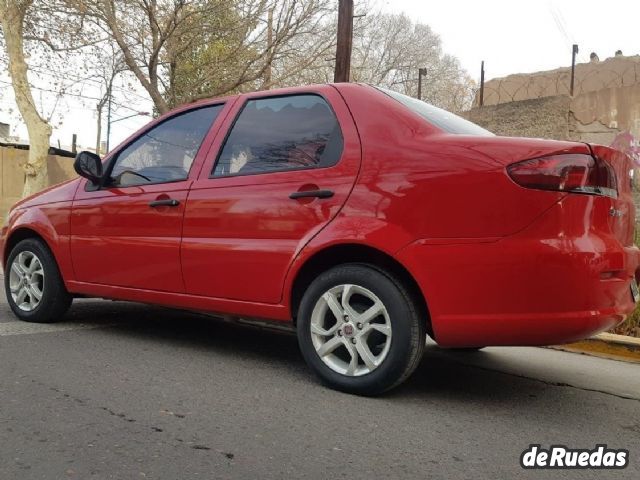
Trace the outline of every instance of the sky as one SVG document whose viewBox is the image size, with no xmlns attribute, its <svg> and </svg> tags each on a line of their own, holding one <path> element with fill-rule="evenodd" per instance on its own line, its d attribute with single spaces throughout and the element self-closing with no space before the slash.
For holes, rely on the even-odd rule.
<svg viewBox="0 0 640 480">
<path fill-rule="evenodd" d="M 457 57 L 474 79 L 479 80 L 481 60 L 485 61 L 486 78 L 490 79 L 514 73 L 541 71 L 570 65 L 572 43 L 578 43 L 579 49 L 578 62 L 587 62 L 591 52 L 596 52 L 602 60 L 611 56 L 619 49 L 626 55 L 640 54 L 640 0 L 453 0 L 441 1 L 419 0 L 373 0 L 373 6 L 388 12 L 405 13 L 415 20 L 428 24 L 442 39 L 444 51 Z M 82 146 L 94 146 L 96 142 L 96 126 L 95 101 L 90 98 L 66 97 L 57 102 L 49 92 L 36 91 L 36 102 L 48 113 L 54 110 L 52 144 L 70 145 L 72 133 L 78 133 L 78 143 Z M 151 112 L 152 105 L 144 91 L 136 86 L 135 93 L 126 95 L 125 83 L 135 84 L 135 80 L 120 78 L 115 100 L 118 105 L 114 110 L 113 118 L 117 119 L 141 112 Z M 0 122 L 12 123 L 12 132 L 26 139 L 26 129 L 18 122 L 6 72 L 0 71 Z M 111 146 L 115 145 L 133 133 L 150 119 L 146 116 L 139 115 L 112 124 Z M 99 97 L 97 87 L 90 84 L 83 91 L 84 97 Z M 103 139 L 106 138 L 106 125 L 103 129 Z M 367 13 L 356 10 L 356 14 Z"/>
<path fill-rule="evenodd" d="M 377 3 L 387 12 L 405 12 L 413 19 L 427 24 L 441 37 L 445 51 L 458 57 L 463 67 L 468 70 L 474 79 L 479 79 L 481 61 L 485 61 L 486 78 L 502 77 L 510 74 L 548 70 L 571 64 L 571 46 L 575 43 L 579 45 L 578 62 L 587 62 L 591 52 L 596 52 L 601 60 L 613 56 L 616 50 L 622 50 L 625 55 L 640 54 L 640 0 L 451 0 L 441 1 L 419 0 L 401 0 L 385 1 L 381 0 Z"/>
</svg>

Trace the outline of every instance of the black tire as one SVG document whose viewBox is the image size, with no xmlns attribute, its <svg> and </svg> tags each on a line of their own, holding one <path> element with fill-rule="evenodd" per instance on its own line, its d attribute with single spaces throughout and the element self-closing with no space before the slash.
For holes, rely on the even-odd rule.
<svg viewBox="0 0 640 480">
<path fill-rule="evenodd" d="M 72 302 L 72 296 L 67 292 L 55 259 L 48 247 L 40 239 L 30 238 L 21 241 L 10 251 L 5 268 L 4 280 L 6 298 L 13 312 L 20 320 L 38 323 L 52 323 L 60 320 L 69 308 Z M 30 311 L 26 311 L 18 306 L 12 297 L 10 284 L 11 274 L 11 266 L 18 255 L 23 252 L 28 252 L 36 256 L 41 263 L 43 272 L 42 296 L 37 306 Z"/>
<path fill-rule="evenodd" d="M 394 388 L 409 377 L 421 360 L 426 340 L 426 318 L 422 318 L 421 311 L 416 302 L 402 283 L 386 272 L 366 264 L 345 264 L 333 268 L 321 274 L 307 289 L 302 298 L 297 317 L 297 332 L 300 349 L 306 362 L 325 384 L 332 388 L 345 392 L 362 395 L 377 395 Z M 391 328 L 390 345 L 385 356 L 380 355 L 383 359 L 373 370 L 358 376 L 349 376 L 345 373 L 340 373 L 322 360 L 314 345 L 311 331 L 312 313 L 323 295 L 331 289 L 346 284 L 359 286 L 373 293 L 383 304 L 386 309 Z M 344 336 L 340 331 L 331 337 Z M 335 349 L 345 348 L 341 345 Z"/>
</svg>

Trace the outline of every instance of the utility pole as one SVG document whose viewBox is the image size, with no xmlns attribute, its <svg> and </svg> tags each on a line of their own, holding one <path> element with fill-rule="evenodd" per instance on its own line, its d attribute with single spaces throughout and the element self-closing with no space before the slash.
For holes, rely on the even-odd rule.
<svg viewBox="0 0 640 480">
<path fill-rule="evenodd" d="M 353 0 L 339 0 L 338 24 L 337 37 L 336 60 L 334 76 L 334 82 L 349 82 L 350 74 L 350 67 L 352 48 L 353 26 Z"/>
<path fill-rule="evenodd" d="M 483 106 L 484 102 L 484 88 L 485 74 L 484 65 L 484 61 L 485 60 L 481 61 L 481 69 L 480 84 L 479 105 L 481 107 Z"/>
<path fill-rule="evenodd" d="M 422 80 L 423 76 L 426 76 L 427 72 L 427 68 L 419 68 L 418 71 L 418 89 L 417 96 L 418 100 L 422 100 Z"/>
<path fill-rule="evenodd" d="M 112 83 L 110 82 L 107 93 L 108 97 L 107 118 L 107 134 L 106 143 L 105 154 L 109 153 L 110 149 L 110 134 L 111 128 L 112 98 Z"/>
<path fill-rule="evenodd" d="M 268 10 L 267 27 L 267 42 L 268 56 L 267 65 L 264 73 L 263 84 L 263 89 L 271 89 L 272 78 L 273 40 L 273 19 L 274 7 L 272 7 Z"/>
<path fill-rule="evenodd" d="M 572 65 L 571 70 L 570 91 L 570 95 L 573 96 L 574 94 L 575 75 L 575 71 L 576 57 L 578 53 L 578 46 L 577 44 L 573 44 L 572 49 Z"/>
<path fill-rule="evenodd" d="M 97 108 L 97 125 L 96 148 L 96 154 L 100 155 L 100 147 L 102 131 L 102 111 L 103 105 L 102 101 L 98 103 Z"/>
<path fill-rule="evenodd" d="M 110 130 L 112 124 L 121 121 L 126 120 L 138 116 L 150 116 L 149 112 L 140 111 L 129 115 L 115 119 L 116 120 L 111 120 L 110 114 L 108 118 L 107 133 L 107 148 L 105 154 L 109 152 Z"/>
<path fill-rule="evenodd" d="M 110 97 L 110 93 L 108 89 L 106 94 L 100 99 L 97 105 L 97 125 L 96 148 L 96 154 L 100 155 L 101 151 L 102 127 L 102 115 L 105 105 Z"/>
</svg>

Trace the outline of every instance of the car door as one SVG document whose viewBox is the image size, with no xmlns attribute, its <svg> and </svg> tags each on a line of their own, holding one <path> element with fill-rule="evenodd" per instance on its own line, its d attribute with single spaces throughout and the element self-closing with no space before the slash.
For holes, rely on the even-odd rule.
<svg viewBox="0 0 640 480">
<path fill-rule="evenodd" d="M 180 241 L 185 204 L 189 187 L 196 175 L 204 154 L 200 148 L 208 132 L 213 137 L 216 129 L 215 122 L 225 106 L 216 103 L 180 112 L 152 126 L 130 141 L 109 160 L 106 169 L 109 181 L 99 189 L 89 183 L 80 186 L 73 202 L 71 216 L 71 253 L 75 276 L 78 281 L 106 285 L 175 292 L 184 292 L 180 262 Z"/>
<path fill-rule="evenodd" d="M 338 213 L 352 189 L 360 164 L 360 143 L 352 118 L 342 98 L 332 86 L 286 95 L 251 94 L 241 97 L 228 117 L 229 129 L 226 138 L 219 138 L 198 179 L 192 186 L 186 206 L 182 248 L 183 274 L 187 293 L 218 298 L 274 304 L 280 302 L 285 277 L 290 264 L 300 249 Z"/>
</svg>

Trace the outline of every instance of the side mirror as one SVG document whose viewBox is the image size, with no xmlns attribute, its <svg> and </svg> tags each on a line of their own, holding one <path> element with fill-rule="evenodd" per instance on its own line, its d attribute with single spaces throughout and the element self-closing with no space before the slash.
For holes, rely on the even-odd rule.
<svg viewBox="0 0 640 480">
<path fill-rule="evenodd" d="M 95 184 L 99 183 L 103 175 L 102 163 L 100 158 L 97 154 L 87 151 L 82 151 L 77 154 L 74 163 L 74 170 L 81 176 L 88 179 Z"/>
</svg>

